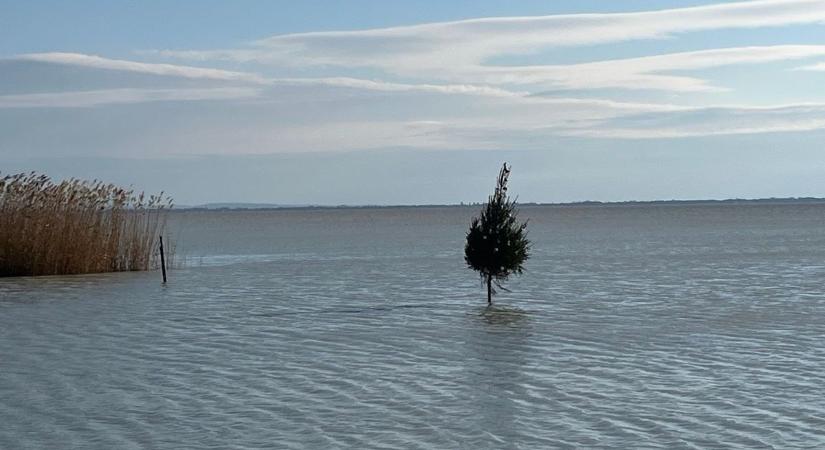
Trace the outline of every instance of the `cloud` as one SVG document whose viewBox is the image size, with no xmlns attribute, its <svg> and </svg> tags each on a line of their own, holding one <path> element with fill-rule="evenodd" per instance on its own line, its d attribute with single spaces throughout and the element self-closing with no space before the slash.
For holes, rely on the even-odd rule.
<svg viewBox="0 0 825 450">
<path fill-rule="evenodd" d="M 217 69 L 165 64 L 145 63 L 125 60 L 111 59 L 98 56 L 74 53 L 51 52 L 53 53 L 41 53 L 25 54 L 3 59 L 10 61 L 27 61 L 83 67 L 98 69 L 121 71 L 182 78 L 248 82 L 253 83 L 263 83 L 263 78 L 255 74 L 222 70 Z"/>
<path fill-rule="evenodd" d="M 607 88 L 642 89 L 689 92 L 694 91 L 721 91 L 726 89 L 710 85 L 706 80 L 694 77 L 674 75 L 670 72 L 698 70 L 740 64 L 755 64 L 806 58 L 825 55 L 825 45 L 776 45 L 715 49 L 593 62 L 579 64 L 518 67 L 481 67 L 468 76 L 480 81 L 495 84 L 533 84 L 555 89 L 584 89 Z"/>
<path fill-rule="evenodd" d="M 180 154 L 207 154 L 324 151 L 392 148 L 451 149 L 541 148 L 549 140 L 565 136 L 620 139 L 646 139 L 815 130 L 823 127 L 825 108 L 818 104 L 776 105 L 768 109 L 745 106 L 695 106 L 638 101 L 620 101 L 601 98 L 553 97 L 483 85 L 402 83 L 342 77 L 313 78 L 267 78 L 252 86 L 241 81 L 228 86 L 92 89 L 61 92 L 39 92 L 0 96 L 0 108 L 11 114 L 14 109 L 81 108 L 60 121 L 75 137 L 99 136 L 99 123 L 107 113 L 94 111 L 96 106 L 161 102 L 188 102 L 190 107 L 165 110 L 151 108 L 133 108 L 123 117 L 124 123 L 141 123 L 140 129 L 121 128 L 97 151 L 94 144 L 78 142 L 67 147 L 80 149 L 84 152 L 110 151 L 114 141 L 126 152 L 174 151 Z M 709 67 L 729 61 L 760 61 L 792 55 L 803 56 L 823 51 L 819 46 L 786 47 L 778 48 L 748 48 L 684 53 L 604 62 L 612 73 Z M 21 135 L 17 146 L 39 142 L 39 138 Z M 220 101 L 220 106 L 202 102 L 208 100 Z M 53 145 L 44 138 L 41 149 Z"/>
<path fill-rule="evenodd" d="M 776 102 L 779 95 L 725 97 L 716 93 L 737 87 L 716 84 L 694 72 L 724 66 L 801 60 L 825 56 L 825 45 L 769 45 L 706 49 L 572 64 L 497 65 L 496 58 L 542 51 L 549 48 L 675 37 L 679 34 L 707 30 L 825 23 L 825 0 L 760 0 L 645 12 L 490 18 L 358 31 L 298 33 L 267 38 L 239 49 L 199 51 L 146 52 L 145 58 L 163 56 L 198 60 L 203 67 L 133 61 L 76 53 L 35 53 L 0 59 L 7 70 L 0 70 L 0 111 L 7 123 L 0 130 L 14 131 L 14 124 L 41 113 L 63 118 L 62 132 L 78 138 L 72 148 L 88 151 L 109 111 L 94 111 L 96 106 L 164 102 L 186 102 L 179 108 L 124 108 L 125 126 L 110 131 L 109 146 L 123 146 L 125 151 L 199 153 L 326 151 L 404 147 L 449 149 L 472 148 L 540 148 L 546 141 L 563 136 L 621 139 L 646 139 L 816 130 L 822 128 L 825 113 L 820 105 L 776 105 L 767 109 L 739 106 L 713 106 L 715 96 L 763 103 Z M 59 132 L 42 138 L 19 134 L 18 144 L 48 148 Z M 232 71 L 219 68 L 224 59 L 256 71 Z M 661 93 L 708 93 L 689 98 Z M 825 63 L 805 66 L 804 70 L 825 70 Z M 753 83 L 774 81 L 755 76 Z M 811 94 L 810 101 L 825 101 Z M 20 112 L 24 108 L 45 110 Z"/>
<path fill-rule="evenodd" d="M 342 87 L 323 85 L 307 90 L 289 89 L 284 96 L 279 91 L 265 92 L 253 102 L 234 106 L 226 118 L 217 123 L 203 123 L 197 116 L 177 118 L 180 124 L 169 142 L 146 144 L 147 148 L 163 148 L 196 149 L 198 153 L 221 154 L 232 153 L 242 149 L 243 153 L 260 154 L 276 152 L 322 152 L 396 148 L 439 149 L 492 149 L 510 147 L 508 139 L 538 136 L 549 126 L 562 130 L 585 127 L 601 121 L 643 114 L 665 113 L 686 110 L 681 106 L 570 98 L 544 98 L 509 96 L 445 95 L 440 92 L 389 91 L 377 97 L 364 96 L 361 90 L 340 96 Z M 497 130 L 502 130 L 501 136 L 492 136 Z"/>
<path fill-rule="evenodd" d="M 256 74 L 197 67 L 118 60 L 76 53 L 41 53 L 21 55 L 9 58 L 0 58 L 0 71 L 4 76 L 0 78 L 0 90 L 25 91 L 26 87 L 40 89 L 55 89 L 54 85 L 36 86 L 36 80 L 40 77 L 53 82 L 55 73 L 59 75 L 61 86 L 73 91 L 71 84 L 92 84 L 102 82 L 94 75 L 109 71 L 120 71 L 132 74 L 146 74 L 185 79 L 190 82 L 185 87 L 198 87 L 197 81 L 202 87 L 207 82 L 219 82 L 223 85 L 294 86 L 324 86 L 369 91 L 392 92 L 418 92 L 499 97 L 526 97 L 530 92 L 522 91 L 512 91 L 490 86 L 465 84 L 402 83 L 346 77 L 313 77 L 269 78 Z M 53 67 L 57 65 L 80 67 L 92 71 L 82 74 L 67 71 L 61 73 Z M 152 80 L 150 85 L 160 87 L 180 87 L 181 83 L 169 83 L 173 80 Z M 119 86 L 128 88 L 130 83 L 138 81 L 124 76 L 119 76 L 114 80 Z M 44 64 L 35 71 L 21 66 L 28 61 Z M 13 73 L 24 73 L 15 77 Z"/>
<path fill-rule="evenodd" d="M 414 104 L 432 102 L 432 98 L 421 101 L 424 96 L 458 96 L 467 98 L 471 102 L 488 99 L 496 104 L 485 104 L 483 108 L 498 107 L 513 110 L 524 107 L 524 111 L 536 111 L 535 105 L 551 106 L 568 115 L 575 116 L 581 112 L 594 117 L 680 109 L 673 105 L 636 102 L 623 102 L 595 99 L 555 98 L 536 96 L 525 90 L 511 90 L 483 84 L 464 84 L 406 83 L 348 77 L 265 77 L 256 75 L 251 79 L 241 72 L 228 72 L 215 69 L 195 68 L 110 59 L 78 54 L 51 53 L 16 57 L 5 59 L 7 76 L 0 85 L 0 90 L 12 95 L 0 95 L 0 108 L 40 107 L 88 107 L 112 104 L 180 100 L 221 99 L 225 100 L 257 98 L 258 102 L 311 103 L 324 99 L 345 99 L 352 102 L 366 101 L 372 92 L 382 93 L 399 110 L 409 107 L 413 109 L 409 114 L 416 115 Z M 180 75 L 189 81 L 182 84 L 174 79 L 169 80 L 143 79 L 122 75 L 112 78 L 99 78 L 99 73 L 111 70 L 142 74 Z M 46 64 L 37 66 L 35 70 L 20 67 L 20 62 L 35 61 Z M 89 71 L 59 71 L 58 66 L 81 66 Z M 442 104 L 466 105 L 465 100 L 444 100 Z M 54 85 L 54 79 L 59 79 L 59 86 Z M 249 79 L 256 81 L 251 88 Z"/>
<path fill-rule="evenodd" d="M 465 84 L 421 84 L 401 83 L 345 77 L 323 77 L 321 78 L 272 78 L 265 81 L 271 85 L 322 86 L 357 89 L 362 90 L 388 92 L 424 92 L 446 94 L 473 95 L 497 97 L 527 97 L 531 93 L 524 91 L 516 92 L 489 86 Z"/>
<path fill-rule="evenodd" d="M 813 65 L 805 66 L 799 68 L 796 70 L 820 71 L 825 71 L 825 62 L 822 63 L 814 64 Z"/>
<path fill-rule="evenodd" d="M 693 76 L 675 75 L 671 72 L 697 70 L 739 64 L 754 64 L 815 57 L 825 55 L 825 45 L 776 45 L 715 49 L 564 65 L 518 66 L 479 66 L 440 72 L 437 76 L 456 83 L 445 84 L 427 83 L 403 83 L 347 77 L 289 78 L 269 78 L 256 74 L 168 64 L 155 64 L 105 58 L 74 53 L 48 53 L 21 55 L 5 61 L 33 61 L 56 64 L 71 65 L 103 70 L 113 70 L 194 79 L 249 83 L 264 85 L 292 85 L 299 86 L 322 85 L 385 92 L 427 92 L 505 97 L 528 97 L 531 91 L 504 89 L 502 85 L 522 85 L 536 89 L 571 90 L 612 88 L 658 90 L 678 92 L 711 92 L 728 90 L 723 87 L 713 86 L 706 80 Z M 824 63 L 800 68 L 800 70 L 825 71 Z"/>
<path fill-rule="evenodd" d="M 347 122 L 323 124 L 289 133 L 292 146 L 308 145 L 320 150 L 329 150 L 328 144 L 336 138 L 345 142 L 348 149 L 362 148 L 364 142 L 368 142 L 367 148 L 383 148 L 400 146 L 427 149 L 541 149 L 558 137 L 574 137 L 598 139 L 643 140 L 801 132 L 825 130 L 825 104 L 797 104 L 766 107 L 720 106 L 688 108 L 677 110 L 622 114 L 576 115 L 565 117 L 548 114 L 530 120 L 520 115 L 496 115 L 494 110 L 482 116 L 442 118 L 438 120 L 363 122 Z"/>
<path fill-rule="evenodd" d="M 246 88 L 208 88 L 206 89 L 115 89 L 69 92 L 39 93 L 0 96 L 0 108 L 67 108 L 90 107 L 117 104 L 127 104 L 164 101 L 193 101 L 239 99 L 255 97 L 260 92 L 256 89 Z"/>
<path fill-rule="evenodd" d="M 533 17 L 498 17 L 356 31 L 317 32 L 280 35 L 255 42 L 245 48 L 201 51 L 157 51 L 158 55 L 196 60 L 228 60 L 247 63 L 252 62 L 275 65 L 312 66 L 372 67 L 396 74 L 438 78 L 440 73 L 451 74 L 477 71 L 496 56 L 533 53 L 547 48 L 601 44 L 643 39 L 661 39 L 681 33 L 720 29 L 766 27 L 799 24 L 825 23 L 825 0 L 759 0 L 655 11 L 627 13 L 554 15 Z"/>
<path fill-rule="evenodd" d="M 371 148 L 380 148 L 395 144 L 423 148 L 458 149 L 511 149 L 538 150 L 560 137 L 569 137 L 616 140 L 645 140 L 800 132 L 825 130 L 825 104 L 810 104 L 777 105 L 768 107 L 724 106 L 698 107 L 633 114 L 574 115 L 570 117 L 550 114 L 532 115 L 532 120 L 526 116 L 490 113 L 484 116 L 443 118 L 436 120 L 383 124 L 384 138 L 371 142 Z"/>
<path fill-rule="evenodd" d="M 664 139 L 717 136 L 775 133 L 800 132 L 825 129 L 825 118 L 802 120 L 774 120 L 756 125 L 740 124 L 722 126 L 718 124 L 705 124 L 697 126 L 676 126 L 668 128 L 645 129 L 631 128 L 604 128 L 585 130 L 575 130 L 560 133 L 567 136 L 588 137 L 607 139 Z"/>
<path fill-rule="evenodd" d="M 556 130 L 560 135 L 584 137 L 618 139 L 654 139 L 775 133 L 786 132 L 801 132 L 825 129 L 825 104 L 810 104 L 776 105 L 767 107 L 721 106 L 700 107 L 689 110 L 671 112 L 666 114 L 642 114 L 635 116 L 600 121 L 578 129 Z"/>
</svg>

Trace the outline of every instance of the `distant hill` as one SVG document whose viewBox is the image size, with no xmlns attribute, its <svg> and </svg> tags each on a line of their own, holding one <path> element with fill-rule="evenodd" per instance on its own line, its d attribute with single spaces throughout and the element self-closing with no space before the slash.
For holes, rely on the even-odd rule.
<svg viewBox="0 0 825 450">
<path fill-rule="evenodd" d="M 629 206 L 638 205 L 704 205 L 727 204 L 800 204 L 825 203 L 825 198 L 807 197 L 793 197 L 791 198 L 773 198 L 751 199 L 738 199 L 740 198 L 716 200 L 715 199 L 675 200 L 630 201 L 612 202 L 589 201 L 577 202 L 548 204 L 540 203 L 519 203 L 522 205 L 548 205 L 571 206 L 598 206 L 602 205 L 607 206 L 620 206 L 625 205 Z"/>
<path fill-rule="evenodd" d="M 708 200 L 668 200 L 605 202 L 597 201 L 589 201 L 558 203 L 540 203 L 520 202 L 519 206 L 632 206 L 655 205 L 687 205 L 752 204 L 825 204 L 825 198 L 807 197 L 788 198 L 738 199 Z M 410 208 L 419 207 L 480 206 L 480 202 L 445 205 L 441 204 L 403 205 L 323 205 L 301 204 L 289 204 L 227 202 L 223 203 L 210 203 L 199 205 L 177 205 L 174 209 L 181 210 L 248 210 L 271 209 L 292 209 L 315 208 L 325 209 L 332 208 Z"/>
<path fill-rule="evenodd" d="M 293 204 L 289 205 L 281 204 L 259 203 L 208 203 L 206 204 L 190 206 L 189 205 L 183 206 L 178 206 L 177 209 L 205 209 L 209 210 L 224 209 L 268 209 L 291 208 L 301 208 L 310 207 L 313 205 L 303 204 Z"/>
</svg>

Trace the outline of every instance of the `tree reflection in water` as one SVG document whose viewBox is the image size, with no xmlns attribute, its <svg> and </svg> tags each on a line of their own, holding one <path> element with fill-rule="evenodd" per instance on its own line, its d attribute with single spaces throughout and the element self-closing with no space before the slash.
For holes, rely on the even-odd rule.
<svg viewBox="0 0 825 450">
<path fill-rule="evenodd" d="M 532 325 L 529 313 L 520 309 L 501 306 L 492 306 L 471 312 L 468 316 L 467 336 L 465 340 L 467 356 L 464 360 L 468 385 L 473 387 L 471 400 L 467 406 L 474 410 L 468 413 L 479 421 L 477 429 L 484 430 L 484 435 L 478 436 L 479 441 L 475 444 L 490 444 L 490 439 L 495 440 L 499 445 L 519 441 L 524 442 L 524 437 L 515 418 L 525 416 L 525 412 L 520 410 L 524 404 L 515 400 L 526 398 L 525 386 L 530 378 L 524 368 L 530 360 Z"/>
</svg>

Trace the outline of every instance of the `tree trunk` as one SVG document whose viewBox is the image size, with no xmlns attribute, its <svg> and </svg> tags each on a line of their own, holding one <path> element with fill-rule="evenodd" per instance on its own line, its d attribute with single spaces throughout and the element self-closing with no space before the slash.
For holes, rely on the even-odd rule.
<svg viewBox="0 0 825 450">
<path fill-rule="evenodd" d="M 491 275 L 487 275 L 487 288 L 488 306 L 492 306 L 492 284 L 491 286 L 492 277 Z"/>
</svg>

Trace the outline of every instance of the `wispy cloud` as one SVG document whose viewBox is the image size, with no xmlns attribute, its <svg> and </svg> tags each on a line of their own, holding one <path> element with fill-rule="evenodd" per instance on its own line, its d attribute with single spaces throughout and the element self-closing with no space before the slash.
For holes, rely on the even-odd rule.
<svg viewBox="0 0 825 450">
<path fill-rule="evenodd" d="M 743 124 L 723 126 L 716 124 L 707 124 L 700 126 L 676 126 L 668 128 L 643 129 L 635 128 L 612 128 L 604 127 L 597 129 L 562 131 L 561 135 L 607 139 L 668 139 L 696 137 L 742 135 L 748 134 L 782 133 L 812 131 L 825 129 L 825 118 L 821 119 L 793 120 L 774 120 L 760 124 Z"/>
<path fill-rule="evenodd" d="M 634 114 L 604 114 L 600 116 L 576 115 L 570 117 L 554 116 L 550 113 L 539 116 L 501 115 L 496 117 L 493 112 L 483 115 L 402 122 L 382 122 L 379 128 L 383 132 L 371 136 L 371 148 L 401 145 L 425 148 L 460 149 L 506 149 L 510 148 L 541 149 L 555 137 L 579 137 L 595 139 L 644 140 L 798 132 L 825 130 L 825 104 L 793 104 L 768 107 L 724 106 L 698 107 L 667 111 L 651 111 Z M 341 124 L 324 124 L 319 127 L 322 134 L 342 132 Z M 355 129 L 368 130 L 367 124 L 363 123 Z"/>
<path fill-rule="evenodd" d="M 670 112 L 666 114 L 641 114 L 634 116 L 595 121 L 585 126 L 552 130 L 557 135 L 610 139 L 664 139 L 712 136 L 812 131 L 825 129 L 825 104 L 796 104 L 764 107 L 730 106 L 719 106 L 699 107 L 688 110 Z"/>
<path fill-rule="evenodd" d="M 655 11 L 629 13 L 579 14 L 530 17 L 499 17 L 355 31 L 301 33 L 276 36 L 255 42 L 245 48 L 202 51 L 158 51 L 160 55 L 197 60 L 225 60 L 283 65 L 315 66 L 375 67 L 396 74 L 438 77 L 438 72 L 463 72 L 483 66 L 493 57 L 511 54 L 527 54 L 554 47 L 591 45 L 642 39 L 660 39 L 683 33 L 719 29 L 767 27 L 812 23 L 825 23 L 825 0 L 759 0 Z"/>
<path fill-rule="evenodd" d="M 182 58 L 197 66 L 126 60 L 78 53 L 34 53 L 1 59 L 1 63 L 22 63 L 0 86 L 0 108 L 88 108 L 97 106 L 168 101 L 221 101 L 221 105 L 198 104 L 175 116 L 176 123 L 198 132 L 168 131 L 148 148 L 182 147 L 216 154 L 242 148 L 249 152 L 333 150 L 403 146 L 427 148 L 496 148 L 540 146 L 551 137 L 574 136 L 619 139 L 646 139 L 816 130 L 824 127 L 825 109 L 818 105 L 776 105 L 766 109 L 747 106 L 719 106 L 715 98 L 742 99 L 721 92 L 737 89 L 700 72 L 719 67 L 792 61 L 806 71 L 825 71 L 825 63 L 804 60 L 825 57 L 825 45 L 758 45 L 715 48 L 555 65 L 547 49 L 649 39 L 677 38 L 680 34 L 715 30 L 825 23 L 825 0 L 757 0 L 645 12 L 487 18 L 357 31 L 301 33 L 273 36 L 236 49 L 144 52 L 140 59 Z M 50 76 L 32 76 L 21 89 L 19 81 L 33 70 L 46 70 Z M 61 78 L 64 91 L 36 83 Z M 509 56 L 536 55 L 508 60 L 532 62 L 502 66 Z M 202 114 L 208 108 L 226 108 L 218 113 Z M 782 71 L 785 76 L 800 76 L 796 71 Z M 703 94 L 692 97 L 676 95 L 684 92 Z"/>
<path fill-rule="evenodd" d="M 775 46 L 742 47 L 706 50 L 602 61 L 578 64 L 517 67 L 482 67 L 469 76 L 480 81 L 495 84 L 531 84 L 557 89 L 592 89 L 609 88 L 644 89 L 674 91 L 720 91 L 726 88 L 711 85 L 708 81 L 701 78 L 683 75 L 674 75 L 673 72 L 681 72 L 733 65 L 766 63 L 778 61 L 808 58 L 825 55 L 825 45 L 779 45 Z"/>
<path fill-rule="evenodd" d="M 110 70 L 195 79 L 201 79 L 258 83 L 263 82 L 263 78 L 256 74 L 222 70 L 218 69 L 166 64 L 148 63 L 106 58 L 98 56 L 76 53 L 53 52 L 49 53 L 41 53 L 25 54 L 3 59 L 15 61 L 27 61 L 85 67 L 96 69 Z"/>
<path fill-rule="evenodd" d="M 66 92 L 42 93 L 11 95 L 0 96 L 0 108 L 77 108 L 119 104 L 126 104 L 165 101 L 188 101 L 221 100 L 251 98 L 258 95 L 258 89 L 248 88 L 207 88 L 205 89 L 118 89 Z"/>
<path fill-rule="evenodd" d="M 423 92 L 447 94 L 474 95 L 511 98 L 516 97 L 526 97 L 531 94 L 526 91 L 512 91 L 490 86 L 466 84 L 448 84 L 402 83 L 363 79 L 348 77 L 321 77 L 319 78 L 273 78 L 266 80 L 266 84 L 275 85 L 316 86 L 324 86 L 356 89 L 361 90 L 389 92 Z"/>
<path fill-rule="evenodd" d="M 821 63 L 819 63 L 798 68 L 798 70 L 819 71 L 825 71 L 825 62 Z"/>
</svg>

